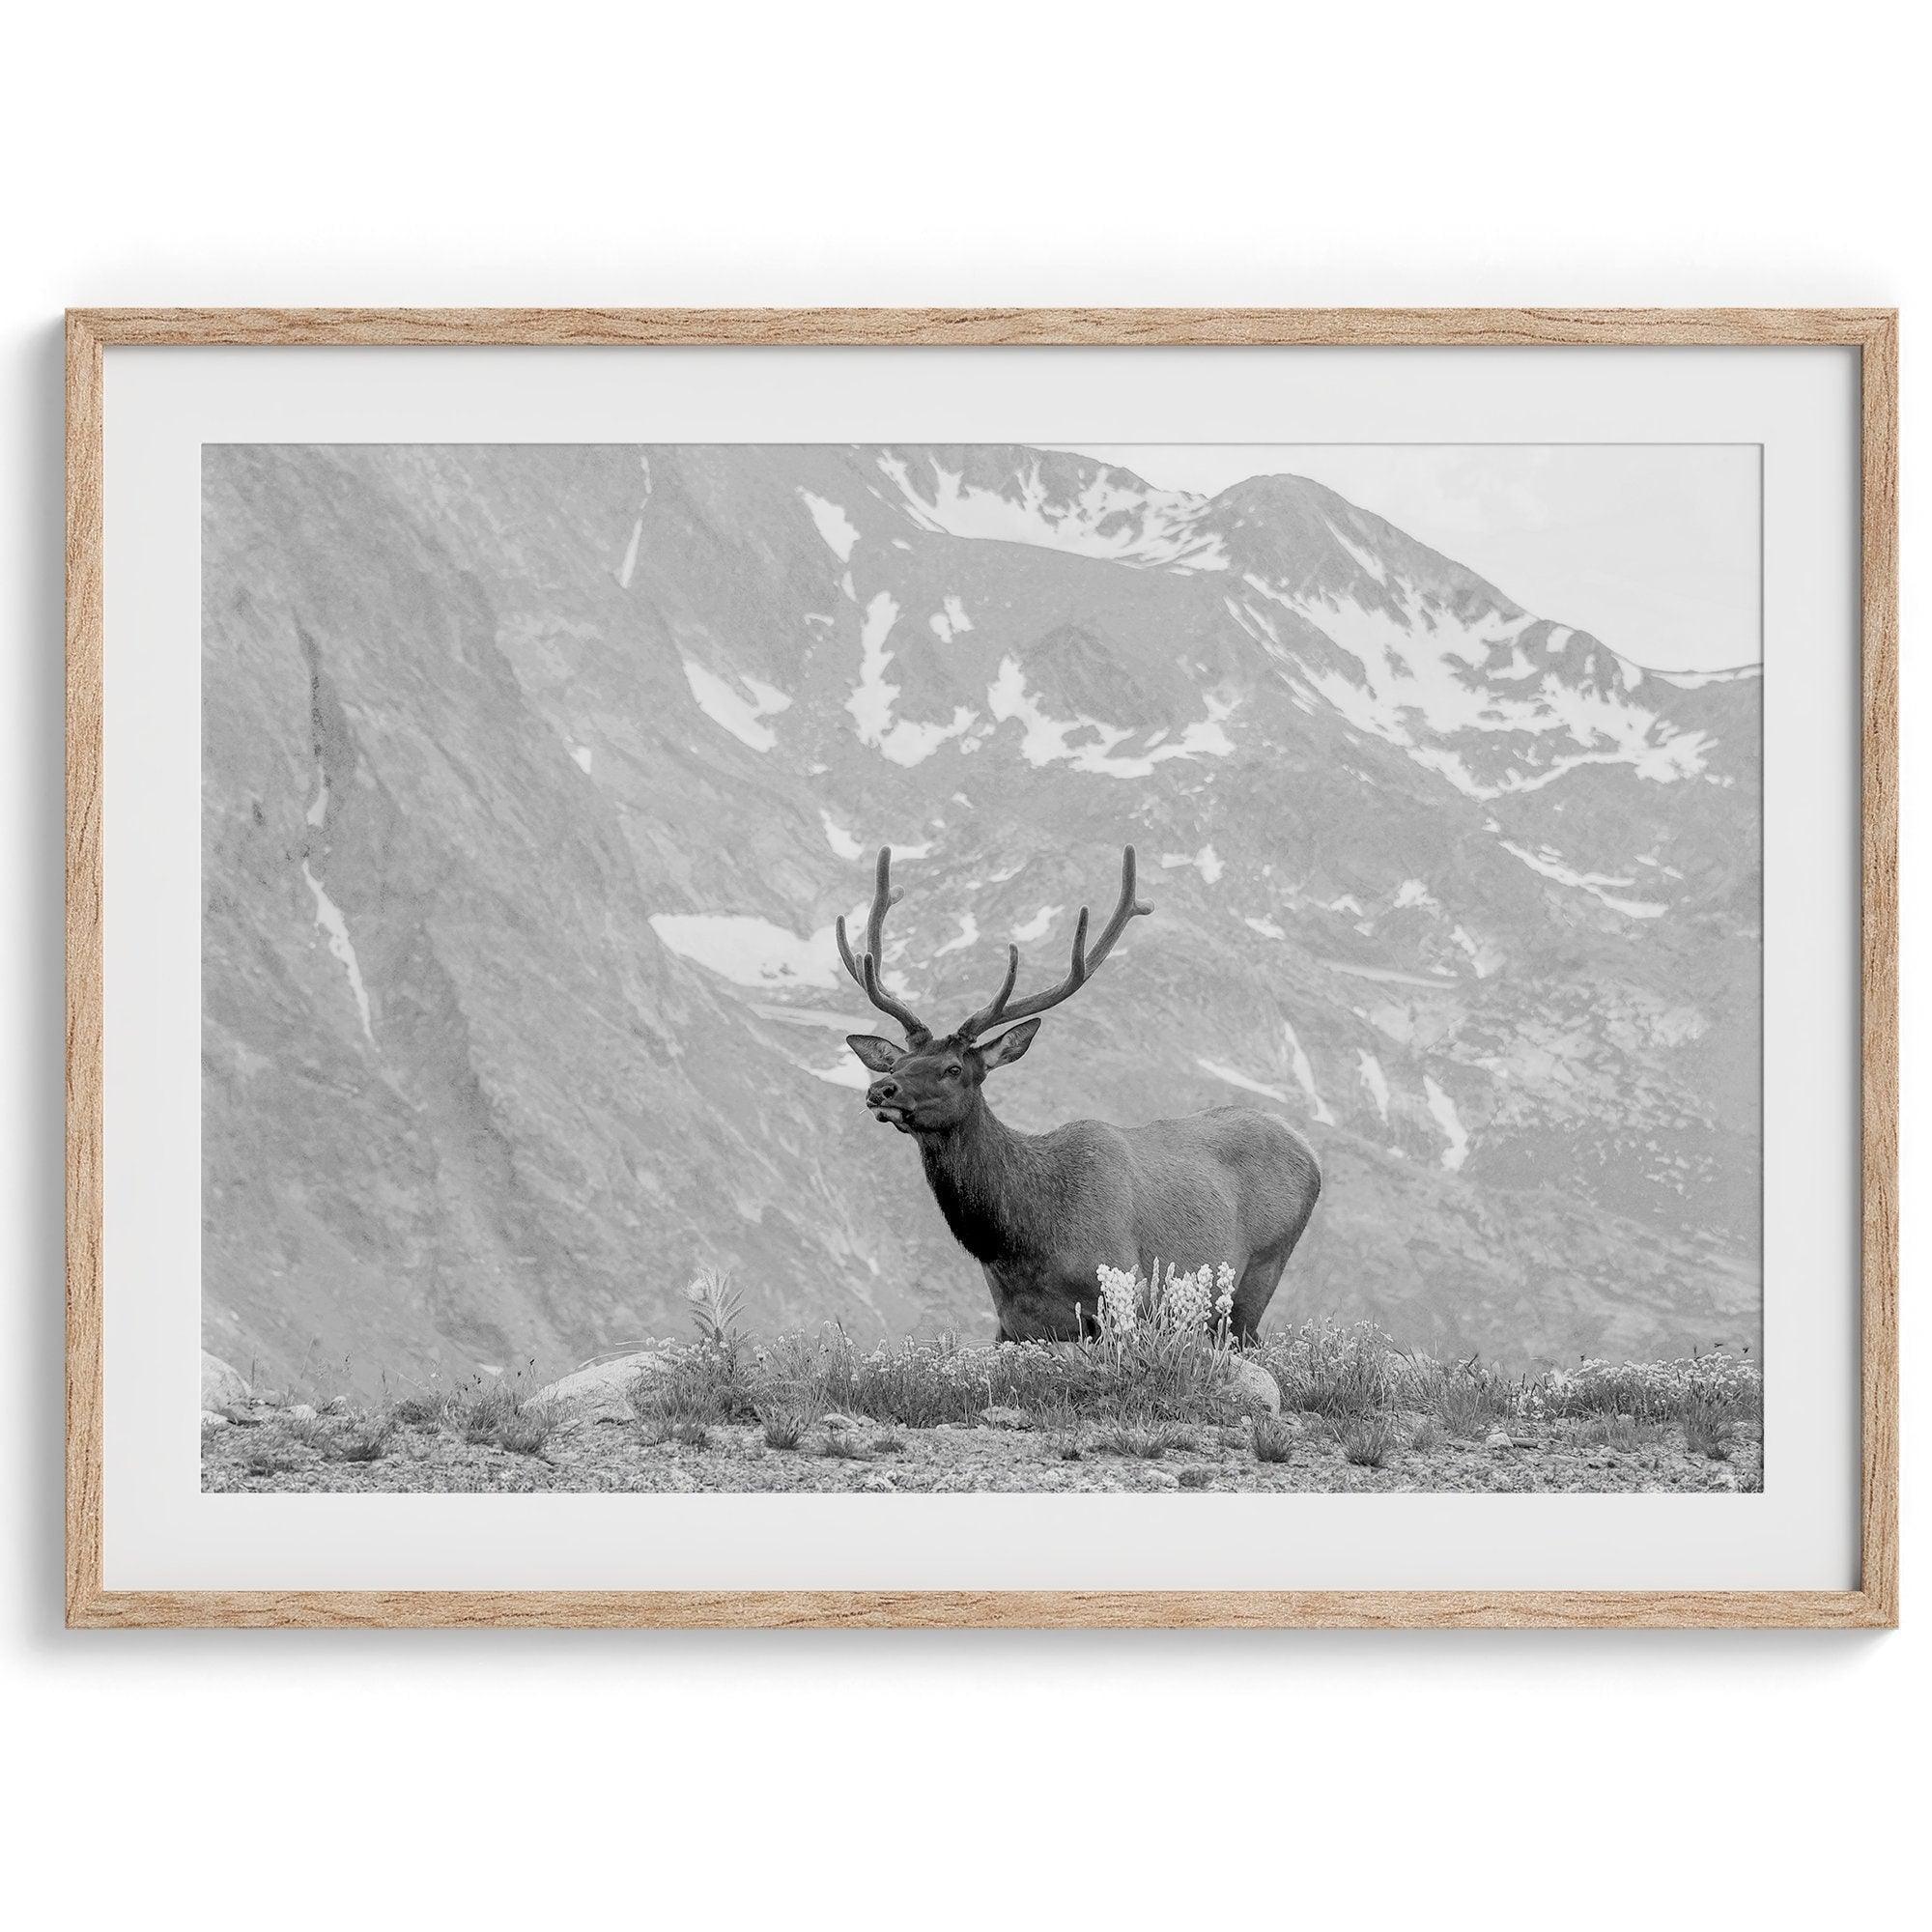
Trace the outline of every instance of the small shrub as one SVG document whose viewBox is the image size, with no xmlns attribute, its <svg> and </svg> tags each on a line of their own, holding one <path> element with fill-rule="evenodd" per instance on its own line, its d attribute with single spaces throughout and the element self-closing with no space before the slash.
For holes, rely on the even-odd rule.
<svg viewBox="0 0 1932 1932">
<path fill-rule="evenodd" d="M 1642 1429 L 1633 1414 L 1603 1413 L 1589 1417 L 1584 1424 L 1580 1438 L 1585 1445 L 1622 1453 L 1633 1452 L 1642 1444 Z"/>
<path fill-rule="evenodd" d="M 1396 1448 L 1394 1428 L 1385 1416 L 1372 1415 L 1349 1418 L 1338 1433 L 1345 1459 L 1351 1463 L 1376 1468 L 1383 1468 Z"/>
<path fill-rule="evenodd" d="M 751 1413 L 755 1414 L 748 1390 L 734 1389 L 735 1377 L 727 1359 L 707 1347 L 678 1350 L 662 1367 L 647 1371 L 631 1383 L 627 1392 L 644 1440 L 652 1443 L 691 1439 L 684 1432 L 704 1431 L 728 1419 L 741 1394 Z"/>
<path fill-rule="evenodd" d="M 688 1418 L 674 1423 L 671 1432 L 672 1437 L 679 1445 L 700 1449 L 709 1447 L 711 1440 L 709 1425 L 702 1420 Z"/>
<path fill-rule="evenodd" d="M 1720 1401 L 1700 1392 L 1687 1399 L 1682 1418 L 1687 1447 L 1690 1452 L 1714 1461 L 1730 1460 L 1733 1419 L 1728 1407 Z"/>
<path fill-rule="evenodd" d="M 1444 1430 L 1435 1417 L 1426 1414 L 1415 1417 L 1409 1425 L 1407 1446 L 1416 1453 L 1429 1454 L 1439 1448 L 1444 1440 Z"/>
<path fill-rule="evenodd" d="M 1255 1418 L 1253 1433 L 1253 1450 L 1257 1462 L 1264 1463 L 1285 1463 L 1291 1461 L 1295 1434 L 1277 1418 L 1269 1415 L 1260 1415 Z"/>
<path fill-rule="evenodd" d="M 366 1463 L 384 1459 L 389 1453 L 394 1429 L 386 1417 L 377 1417 L 351 1426 L 338 1435 L 333 1445 L 333 1452 L 342 1462 Z"/>
<path fill-rule="evenodd" d="M 1401 1360 L 1388 1338 L 1370 1322 L 1347 1327 L 1325 1321 L 1266 1338 L 1261 1351 L 1264 1363 L 1274 1376 L 1286 1406 L 1333 1419 L 1387 1406 L 1395 1397 L 1395 1372 Z"/>
<path fill-rule="evenodd" d="M 1206 1465 L 1190 1465 L 1180 1469 L 1178 1473 L 1179 1486 L 1184 1490 L 1205 1490 L 1210 1487 L 1214 1471 Z"/>
<path fill-rule="evenodd" d="M 1666 1362 L 1640 1363 L 1583 1360 L 1575 1370 L 1551 1370 L 1531 1384 L 1530 1394 L 1544 1412 L 1560 1416 L 1628 1413 L 1639 1423 L 1687 1419 L 1692 1407 L 1700 1406 L 1734 1419 L 1759 1419 L 1763 1412 L 1763 1377 L 1748 1353 L 1718 1350 Z"/>
<path fill-rule="evenodd" d="M 496 1436 L 497 1446 L 515 1453 L 533 1456 L 541 1453 L 556 1428 L 557 1416 L 550 1404 L 537 1402 L 524 1402 L 517 1405 L 500 1422 Z"/>
<path fill-rule="evenodd" d="M 391 1404 L 389 1413 L 397 1423 L 412 1426 L 434 1426 L 440 1423 L 450 1408 L 450 1397 L 445 1394 L 422 1390 L 400 1398 Z"/>
<path fill-rule="evenodd" d="M 768 1448 L 782 1451 L 796 1450 L 810 1423 L 810 1417 L 802 1407 L 786 1403 L 768 1403 L 759 1409 L 758 1418 L 762 1425 L 763 1440 Z"/>
<path fill-rule="evenodd" d="M 1053 1454 L 1063 1461 L 1075 1462 L 1084 1460 L 1079 1414 L 1071 1400 L 1065 1392 L 1055 1391 L 1041 1406 L 1035 1419 L 1037 1427 L 1047 1437 Z"/>
<path fill-rule="evenodd" d="M 707 1267 L 701 1270 L 685 1293 L 692 1306 L 694 1322 L 704 1345 L 725 1352 L 735 1352 L 741 1345 L 742 1293 L 732 1285 L 728 1272 Z"/>
<path fill-rule="evenodd" d="M 1103 1423 L 1095 1434 L 1094 1445 L 1099 1453 L 1151 1461 L 1160 1460 L 1170 1449 L 1192 1446 L 1193 1438 L 1184 1432 L 1165 1424 L 1144 1420 L 1115 1418 Z"/>
<path fill-rule="evenodd" d="M 247 1474 L 259 1478 L 291 1472 L 299 1466 L 298 1459 L 281 1450 L 265 1449 L 252 1452 L 244 1464 Z"/>
<path fill-rule="evenodd" d="M 869 1460 L 869 1449 L 856 1435 L 847 1431 L 836 1431 L 829 1433 L 818 1452 L 822 1458 L 838 1460 L 863 1461 Z"/>
</svg>

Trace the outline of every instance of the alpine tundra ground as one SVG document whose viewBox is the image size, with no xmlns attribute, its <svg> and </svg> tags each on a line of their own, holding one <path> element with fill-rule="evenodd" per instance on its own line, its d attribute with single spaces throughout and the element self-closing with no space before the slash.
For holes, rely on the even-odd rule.
<svg viewBox="0 0 1932 1932">
<path fill-rule="evenodd" d="M 1372 1328 L 1315 1324 L 1265 1336 L 1250 1350 L 1147 1330 L 1080 1347 L 962 1348 L 946 1339 L 860 1350 L 837 1330 L 754 1341 L 724 1330 L 600 1363 L 540 1387 L 534 1373 L 401 1391 L 370 1407 L 316 1388 L 255 1394 L 234 1377 L 204 1410 L 203 1487 L 212 1492 L 1719 1492 L 1762 1489 L 1762 1381 L 1754 1363 L 1722 1351 L 1655 1364 L 1586 1363 L 1514 1377 L 1477 1362 L 1443 1364 L 1402 1351 Z"/>
</svg>

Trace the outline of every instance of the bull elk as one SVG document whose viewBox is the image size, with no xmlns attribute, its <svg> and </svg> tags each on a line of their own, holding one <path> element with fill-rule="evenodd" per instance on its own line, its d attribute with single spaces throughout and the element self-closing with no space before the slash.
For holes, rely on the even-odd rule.
<svg viewBox="0 0 1932 1932">
<path fill-rule="evenodd" d="M 1120 903 L 1090 952 L 1088 908 L 1079 910 L 1068 972 L 1058 986 L 1013 1001 L 1020 952 L 1011 946 L 1004 982 L 994 1000 L 940 1037 L 883 985 L 882 943 L 886 914 L 903 895 L 890 885 L 891 848 L 881 849 L 862 952 L 855 953 L 841 918 L 836 929 L 842 964 L 874 1007 L 904 1030 L 903 1048 L 877 1035 L 849 1035 L 849 1047 L 873 1076 L 865 1102 L 875 1118 L 917 1139 L 926 1179 L 952 1235 L 983 1267 L 1002 1341 L 1075 1338 L 1093 1325 L 1099 1265 L 1151 1272 L 1156 1259 L 1184 1267 L 1228 1263 L 1236 1275 L 1233 1323 L 1239 1339 L 1251 1340 L 1316 1204 L 1321 1179 L 1312 1150 L 1288 1123 L 1257 1109 L 1234 1106 L 1125 1129 L 1083 1119 L 1037 1136 L 1016 1131 L 994 1117 L 982 1094 L 986 1075 L 1025 1055 L 1046 1011 L 1069 999 L 1098 970 L 1130 920 L 1152 911 L 1135 896 L 1135 852 L 1124 849 Z"/>
</svg>

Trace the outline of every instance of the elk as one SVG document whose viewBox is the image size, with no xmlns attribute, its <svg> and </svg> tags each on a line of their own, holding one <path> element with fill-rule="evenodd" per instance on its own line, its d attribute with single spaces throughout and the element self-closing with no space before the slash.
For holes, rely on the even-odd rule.
<svg viewBox="0 0 1932 1932">
<path fill-rule="evenodd" d="M 1228 1263 L 1236 1276 L 1233 1321 L 1237 1339 L 1250 1341 L 1316 1205 L 1321 1180 L 1314 1153 L 1300 1134 L 1271 1114 L 1237 1105 L 1125 1129 L 1085 1119 L 1036 1136 L 1006 1126 L 989 1109 L 982 1090 L 987 1075 L 1025 1055 L 1046 1011 L 1071 998 L 1101 966 L 1130 920 L 1152 910 L 1136 899 L 1135 851 L 1124 848 L 1120 903 L 1090 952 L 1088 907 L 1078 912 L 1069 969 L 1060 984 L 1014 1001 L 1020 949 L 1011 945 L 1005 980 L 993 1001 L 940 1037 L 883 986 L 882 945 L 886 914 L 903 895 L 890 885 L 891 848 L 880 850 L 862 952 L 855 953 L 841 918 L 836 927 L 841 962 L 872 1005 L 904 1030 L 903 1048 L 877 1035 L 851 1035 L 846 1042 L 873 1078 L 865 1100 L 877 1121 L 916 1139 L 928 1183 L 952 1235 L 981 1265 L 996 1314 L 998 1341 L 1072 1340 L 1094 1330 L 1099 1265 L 1152 1273 L 1156 1260 L 1187 1268 Z"/>
</svg>

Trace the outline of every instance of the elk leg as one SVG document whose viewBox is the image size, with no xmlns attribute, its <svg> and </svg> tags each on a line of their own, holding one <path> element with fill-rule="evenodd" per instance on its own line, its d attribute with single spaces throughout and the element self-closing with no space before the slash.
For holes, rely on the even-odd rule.
<svg viewBox="0 0 1932 1932">
<path fill-rule="evenodd" d="M 1009 1296 L 991 1266 L 982 1264 L 982 1270 L 994 1310 L 996 1326 L 994 1346 L 1015 1342 L 1018 1338 L 1009 1325 L 1008 1315 Z"/>
<path fill-rule="evenodd" d="M 1232 1326 L 1236 1342 L 1245 1346 L 1253 1343 L 1257 1338 L 1262 1318 L 1279 1284 L 1294 1243 L 1291 1239 L 1252 1257 L 1237 1283 L 1232 1313 Z"/>
</svg>

